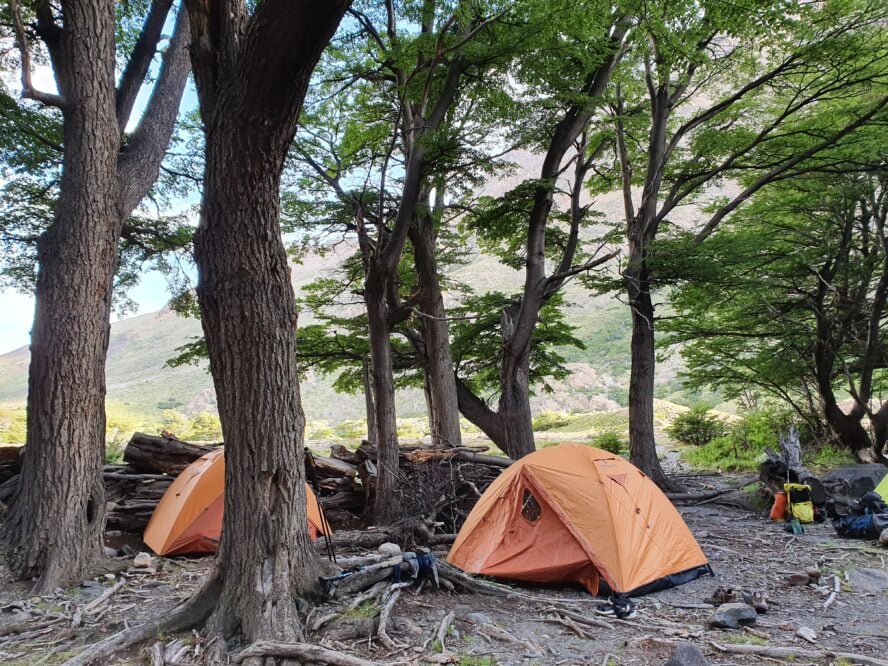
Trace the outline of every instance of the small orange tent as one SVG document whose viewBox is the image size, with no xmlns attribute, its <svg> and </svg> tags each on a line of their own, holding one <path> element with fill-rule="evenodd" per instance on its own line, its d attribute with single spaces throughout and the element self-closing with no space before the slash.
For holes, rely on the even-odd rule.
<svg viewBox="0 0 888 666">
<path fill-rule="evenodd" d="M 224 451 L 220 449 L 206 454 L 184 469 L 170 486 L 155 509 L 144 533 L 143 540 L 158 555 L 210 553 L 215 552 L 221 535 L 224 504 Z M 329 527 L 322 515 L 315 496 L 306 483 L 307 509 L 310 533 L 314 540 L 320 534 L 329 533 Z"/>
<path fill-rule="evenodd" d="M 623 458 L 596 448 L 568 443 L 539 450 L 513 463 L 490 485 L 470 513 L 449 553 L 448 560 L 465 571 L 519 580 L 548 583 L 581 582 L 591 594 L 610 592 L 637 595 L 680 584 L 711 571 L 702 551 L 677 510 L 649 478 Z"/>
</svg>

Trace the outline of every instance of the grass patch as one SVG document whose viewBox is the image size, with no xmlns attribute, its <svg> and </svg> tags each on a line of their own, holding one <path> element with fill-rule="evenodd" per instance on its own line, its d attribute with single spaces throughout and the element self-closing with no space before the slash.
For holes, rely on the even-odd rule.
<svg viewBox="0 0 888 666">
<path fill-rule="evenodd" d="M 699 469 L 717 471 L 756 471 L 760 465 L 762 452 L 757 448 L 746 448 L 738 445 L 728 436 L 717 438 L 705 445 L 685 448 L 683 452 L 684 459 L 692 466 Z"/>
<path fill-rule="evenodd" d="M 368 600 L 368 601 L 363 602 L 353 609 L 349 609 L 342 613 L 342 618 L 355 619 L 371 619 L 380 614 L 380 608 L 372 601 Z"/>
<path fill-rule="evenodd" d="M 811 465 L 816 468 L 825 469 L 831 469 L 855 464 L 854 458 L 849 451 L 834 444 L 826 444 L 818 449 L 814 454 L 811 460 Z"/>
<path fill-rule="evenodd" d="M 491 656 L 483 656 L 461 655 L 460 656 L 459 666 L 497 666 L 497 662 L 495 658 Z"/>
<path fill-rule="evenodd" d="M 720 638 L 723 643 L 740 644 L 745 644 L 763 646 L 769 644 L 766 640 L 750 634 L 744 633 L 729 633 Z"/>
</svg>

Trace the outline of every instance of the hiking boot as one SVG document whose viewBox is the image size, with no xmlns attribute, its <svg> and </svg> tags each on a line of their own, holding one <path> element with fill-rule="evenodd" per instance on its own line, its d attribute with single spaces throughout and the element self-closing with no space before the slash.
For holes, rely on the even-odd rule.
<svg viewBox="0 0 888 666">
<path fill-rule="evenodd" d="M 619 619 L 631 619 L 637 616 L 635 604 L 625 597 L 610 597 L 606 605 L 599 606 L 596 610 L 597 613 L 608 616 L 613 616 Z"/>
<path fill-rule="evenodd" d="M 765 592 L 760 590 L 750 592 L 746 590 L 742 591 L 743 602 L 753 607 L 759 615 L 768 612 L 767 596 Z"/>
<path fill-rule="evenodd" d="M 718 587 L 708 599 L 703 602 L 717 607 L 726 603 L 735 603 L 741 600 L 741 591 L 734 588 L 728 588 Z"/>
</svg>

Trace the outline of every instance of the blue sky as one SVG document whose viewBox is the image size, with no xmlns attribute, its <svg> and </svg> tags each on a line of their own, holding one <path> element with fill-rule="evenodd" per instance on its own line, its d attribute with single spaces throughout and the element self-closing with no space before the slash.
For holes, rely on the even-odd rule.
<svg viewBox="0 0 888 666">
<path fill-rule="evenodd" d="M 32 296 L 8 290 L 0 293 L 0 355 L 27 345 L 29 341 L 34 312 L 34 300 Z M 138 304 L 138 312 L 125 315 L 128 317 L 157 311 L 165 305 L 170 297 L 164 277 L 156 271 L 150 271 L 144 275 L 140 284 L 129 292 L 129 296 Z M 116 316 L 112 314 L 112 321 L 118 320 Z"/>
<path fill-rule="evenodd" d="M 32 296 L 9 290 L 0 290 L 0 355 L 29 344 L 30 336 L 34 313 L 34 300 Z M 162 275 L 155 271 L 148 271 L 143 277 L 140 284 L 129 292 L 129 296 L 138 306 L 137 312 L 126 315 L 131 316 L 153 312 L 163 307 L 170 297 L 166 282 Z M 36 67 L 33 73 L 35 88 L 49 92 L 57 92 L 51 69 L 46 65 Z M 150 92 L 150 87 L 143 87 L 135 104 L 133 116 L 127 129 L 133 129 L 147 102 Z M 184 94 L 181 108 L 186 110 L 196 108 L 197 98 L 193 85 L 190 81 Z M 174 208 L 186 208 L 199 201 L 199 193 L 195 192 L 188 199 L 174 203 Z M 7 82 L 10 90 L 20 90 L 20 83 L 14 78 Z M 170 15 L 165 26 L 165 34 L 170 34 L 174 19 Z M 155 58 L 155 74 L 159 59 Z M 117 320 L 116 316 L 112 314 L 112 321 Z"/>
</svg>

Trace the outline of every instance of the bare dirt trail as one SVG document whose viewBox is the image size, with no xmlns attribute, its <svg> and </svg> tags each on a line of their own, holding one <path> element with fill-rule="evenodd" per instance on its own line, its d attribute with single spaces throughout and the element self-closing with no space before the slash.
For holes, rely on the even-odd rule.
<svg viewBox="0 0 888 666">
<path fill-rule="evenodd" d="M 711 663 L 853 663 L 832 655 L 851 652 L 866 657 L 862 663 L 888 663 L 888 650 L 888 592 L 878 584 L 888 577 L 888 552 L 872 542 L 838 539 L 829 524 L 805 526 L 806 534 L 793 537 L 761 513 L 713 502 L 679 508 L 710 560 L 715 576 L 706 576 L 685 585 L 638 599 L 638 616 L 631 620 L 618 620 L 595 613 L 599 602 L 580 590 L 513 586 L 514 594 L 506 599 L 444 592 L 403 590 L 393 609 L 388 634 L 395 643 L 387 648 L 375 639 L 364 637 L 336 642 L 320 631 L 311 640 L 374 662 L 392 664 L 454 663 L 475 666 L 522 664 L 663 664 L 677 641 L 688 640 L 698 645 Z M 27 586 L 10 582 L 5 570 L 0 571 L 0 664 L 62 664 L 84 645 L 171 608 L 194 590 L 211 559 L 155 559 L 156 572 L 131 569 L 131 558 L 114 561 L 120 571 L 43 598 L 27 598 Z M 713 607 L 704 603 L 717 587 L 766 591 L 770 608 L 749 632 L 705 628 Z M 158 636 L 153 655 L 169 664 L 201 664 L 201 635 Z M 787 575 L 814 567 L 822 573 L 822 587 L 790 585 Z M 723 653 L 715 646 L 737 649 L 786 648 L 799 653 L 796 658 L 778 650 L 776 656 Z M 146 664 L 152 644 L 119 657 L 115 663 Z M 689 477 L 699 485 L 733 484 L 731 478 Z M 438 636 L 442 623 L 452 611 L 453 623 Z M 797 635 L 804 626 L 814 631 L 808 640 Z M 357 622 L 363 609 L 351 612 Z M 330 610 L 321 607 L 312 618 Z M 828 603 L 837 580 L 838 591 Z"/>
</svg>

